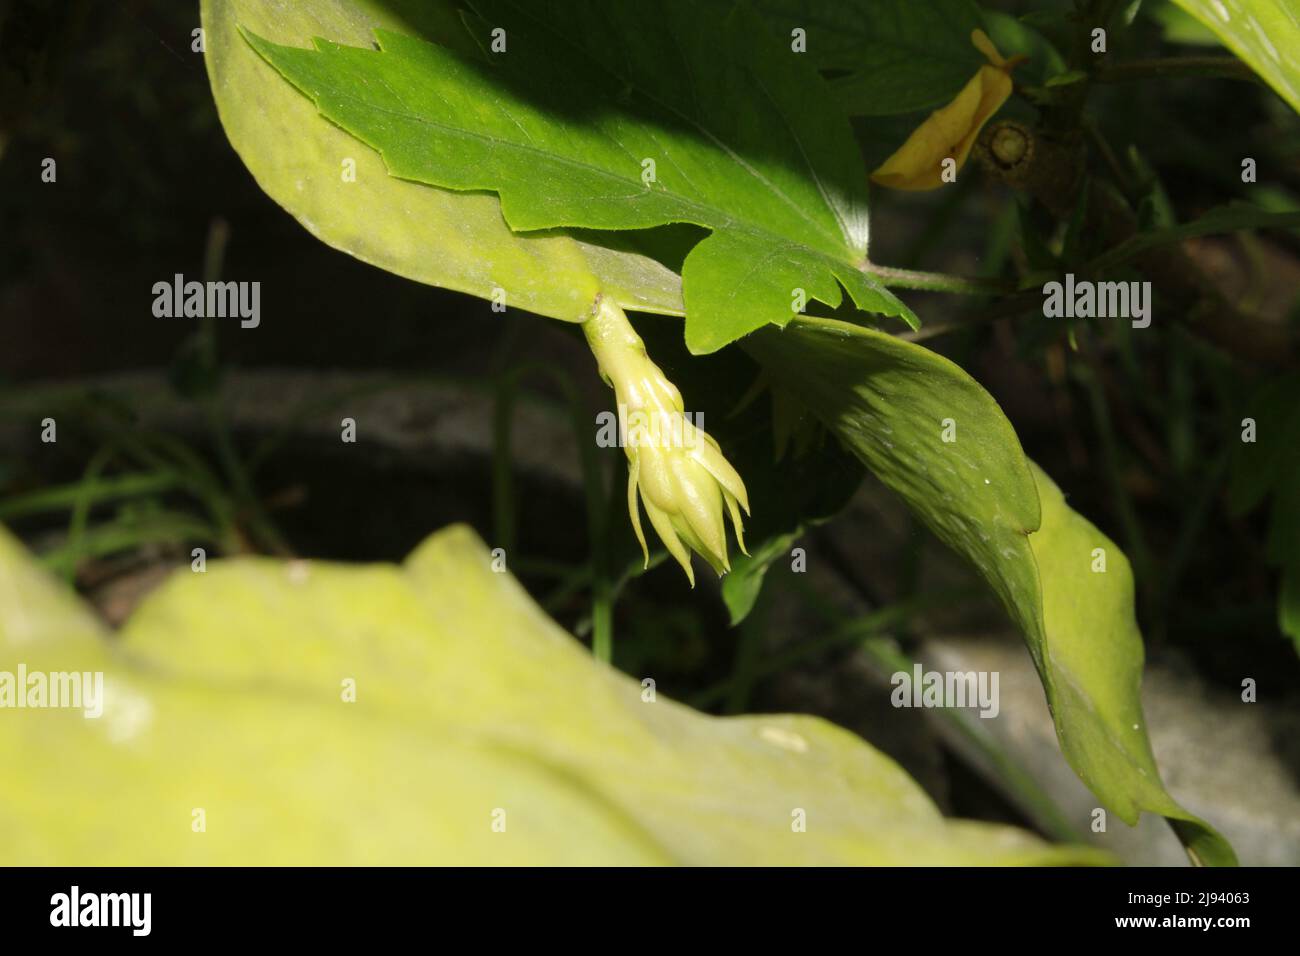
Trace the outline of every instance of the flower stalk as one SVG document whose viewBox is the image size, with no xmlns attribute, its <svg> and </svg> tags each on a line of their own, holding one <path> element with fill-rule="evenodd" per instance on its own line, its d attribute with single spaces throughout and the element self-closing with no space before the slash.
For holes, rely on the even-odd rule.
<svg viewBox="0 0 1300 956">
<path fill-rule="evenodd" d="M 639 514 L 643 506 L 651 524 L 694 587 L 691 551 L 699 553 L 720 576 L 730 569 L 725 514 L 729 514 L 741 552 L 745 552 L 741 511 L 749 513 L 748 495 L 740 475 L 724 457 L 717 442 L 686 414 L 681 393 L 649 357 L 644 343 L 618 305 L 602 296 L 582 328 L 605 382 L 614 389 L 619 418 L 619 433 L 629 465 L 627 500 L 632 525 L 648 566 L 649 553 Z"/>
</svg>

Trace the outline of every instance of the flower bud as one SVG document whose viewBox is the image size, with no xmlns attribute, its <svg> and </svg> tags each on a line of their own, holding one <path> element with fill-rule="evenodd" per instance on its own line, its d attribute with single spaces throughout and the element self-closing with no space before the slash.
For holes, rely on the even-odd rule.
<svg viewBox="0 0 1300 956">
<path fill-rule="evenodd" d="M 648 355 L 644 343 L 617 304 L 602 298 L 583 328 L 604 380 L 614 389 L 619 415 L 620 436 L 629 462 L 628 505 L 632 524 L 648 565 L 649 555 L 639 513 L 643 505 L 651 524 L 694 585 L 690 551 L 698 552 L 719 575 L 730 569 L 724 510 L 730 515 L 740 549 L 745 554 L 741 509 L 749 513 L 747 494 L 742 478 L 725 458 L 715 440 L 698 427 L 685 412 L 681 394 Z"/>
</svg>

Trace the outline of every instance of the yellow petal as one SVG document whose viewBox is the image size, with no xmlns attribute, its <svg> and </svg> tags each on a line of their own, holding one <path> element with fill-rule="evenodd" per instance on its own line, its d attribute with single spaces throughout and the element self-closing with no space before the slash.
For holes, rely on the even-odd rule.
<svg viewBox="0 0 1300 956">
<path fill-rule="evenodd" d="M 692 529 L 683 516 L 679 515 L 673 515 L 671 520 L 676 531 L 680 538 L 692 552 L 699 555 L 716 573 L 720 577 L 729 570 L 705 544 Z"/>
<path fill-rule="evenodd" d="M 978 51 L 983 54 L 992 65 L 1001 68 L 1012 67 L 1025 58 L 1014 58 L 1010 62 L 1001 55 L 985 32 L 976 28 L 971 35 L 971 41 Z"/>
<path fill-rule="evenodd" d="M 643 499 L 648 502 L 652 502 L 663 511 L 672 512 L 678 509 L 675 480 L 669 465 L 669 453 L 655 443 L 650 442 L 635 449 L 635 453 L 638 460 L 638 482 Z"/>
<path fill-rule="evenodd" d="M 733 524 L 739 548 L 742 553 L 748 556 L 748 552 L 745 545 L 743 535 L 743 524 L 737 500 L 734 495 L 724 489 L 724 495 L 726 502 Z"/>
<path fill-rule="evenodd" d="M 677 561 L 687 575 L 691 587 L 696 586 L 690 559 L 690 553 L 682 543 L 669 515 L 658 508 L 649 501 L 642 499 L 652 525 L 670 553 Z"/>
<path fill-rule="evenodd" d="M 715 565 L 728 566 L 725 526 L 724 522 L 722 490 L 706 469 L 690 458 L 680 456 L 672 459 L 672 466 L 679 493 L 677 497 L 678 512 L 700 545 L 698 549 Z"/>
<path fill-rule="evenodd" d="M 629 462 L 627 496 L 629 512 L 636 537 L 642 549 L 644 558 L 644 568 L 649 568 L 649 556 L 647 543 L 643 531 L 640 519 L 640 510 L 638 500 L 638 483 L 639 459 L 634 457 Z"/>
<path fill-rule="evenodd" d="M 1008 99 L 1013 89 L 1010 71 L 1025 58 L 1004 59 L 982 31 L 975 30 L 971 41 L 991 62 L 981 68 L 952 102 L 936 111 L 919 126 L 902 146 L 873 173 L 872 180 L 885 187 L 908 191 L 931 190 L 944 185 L 943 164 L 948 158 L 955 161 L 957 171 L 963 167 L 980 132 L 988 121 Z"/>
<path fill-rule="evenodd" d="M 721 453 L 715 440 L 704 432 L 696 432 L 696 436 L 702 436 L 705 441 L 696 440 L 691 447 L 690 456 L 707 470 L 726 492 L 734 496 L 742 505 L 746 513 L 750 511 L 746 489 L 740 475 Z"/>
</svg>

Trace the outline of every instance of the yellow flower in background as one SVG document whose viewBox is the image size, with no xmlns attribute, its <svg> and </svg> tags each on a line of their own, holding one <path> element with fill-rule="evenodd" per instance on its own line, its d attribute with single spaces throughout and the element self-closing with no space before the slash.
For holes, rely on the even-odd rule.
<svg viewBox="0 0 1300 956">
<path fill-rule="evenodd" d="M 971 34 L 972 43 L 988 60 L 952 102 L 936 111 L 917 128 L 903 145 L 872 174 L 872 181 L 889 188 L 912 191 L 933 190 L 943 185 L 943 164 L 946 159 L 954 159 L 957 171 L 963 167 L 980 132 L 988 121 L 1008 99 L 1013 89 L 1010 73 L 1015 66 L 1028 58 L 1021 56 L 1004 59 L 984 32 L 977 29 Z"/>
<path fill-rule="evenodd" d="M 722 454 L 717 442 L 686 416 L 680 392 L 649 357 L 644 344 L 618 305 L 602 298 L 596 313 L 582 325 L 604 380 L 613 387 L 618 405 L 620 432 L 629 464 L 628 505 L 633 527 L 648 564 L 649 554 L 641 523 L 637 492 L 654 529 L 695 586 L 689 552 L 699 553 L 719 575 L 730 569 L 724 509 L 730 516 L 741 552 L 745 553 L 741 509 L 749 513 L 747 493 L 741 477 Z"/>
</svg>

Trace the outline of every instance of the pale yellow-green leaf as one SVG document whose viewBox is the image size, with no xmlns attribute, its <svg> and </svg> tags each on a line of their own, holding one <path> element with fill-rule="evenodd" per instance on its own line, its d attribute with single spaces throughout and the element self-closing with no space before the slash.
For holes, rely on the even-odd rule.
<svg viewBox="0 0 1300 956">
<path fill-rule="evenodd" d="M 836 321 L 799 317 L 783 332 L 763 330 L 745 344 L 775 380 L 791 390 L 888 486 L 897 492 L 942 541 L 967 558 L 988 582 L 1021 629 L 1045 689 L 1064 755 L 1106 808 L 1132 826 L 1144 810 L 1166 816 L 1196 862 L 1230 864 L 1236 861 L 1231 847 L 1213 828 L 1181 808 L 1165 790 L 1149 746 L 1139 695 L 1144 650 L 1134 615 L 1132 574 L 1121 550 L 1066 504 L 1059 490 L 1024 454 L 1014 430 L 992 397 L 960 367 L 928 350 L 890 335 Z M 1093 572 L 1095 548 L 1105 551 L 1105 572 Z"/>
<path fill-rule="evenodd" d="M 1134 582 L 1128 560 L 1121 549 L 1067 504 L 1059 488 L 1037 465 L 1030 462 L 1042 508 L 1042 525 L 1027 538 L 1041 584 L 1041 606 L 1017 609 L 1024 627 L 1042 643 L 1040 668 L 1063 751 L 1087 784 L 1107 801 L 1121 818 L 1131 822 L 1144 810 L 1164 815 L 1185 845 L 1194 863 L 1217 865 L 1235 864 L 1234 851 L 1216 831 L 1181 807 L 1165 790 L 1150 746 L 1140 700 L 1144 650 L 1134 610 Z"/>
<path fill-rule="evenodd" d="M 272 41 L 300 45 L 317 36 L 350 45 L 370 46 L 377 26 L 429 38 L 455 36 L 462 30 L 449 3 L 369 3 L 359 0 L 306 3 L 281 0 L 201 0 L 207 67 L 219 115 L 229 140 L 262 189 L 321 240 L 364 261 L 407 278 L 491 299 L 496 289 L 506 290 L 506 305 L 569 321 L 585 319 L 598 290 L 630 310 L 682 314 L 680 277 L 648 257 L 605 249 L 561 234 L 523 236 L 512 233 L 502 218 L 498 198 L 487 193 L 456 193 L 390 177 L 378 154 L 319 115 L 314 105 L 280 77 L 239 35 L 238 25 Z"/>
<path fill-rule="evenodd" d="M 851 734 L 812 717 L 710 718 L 669 701 L 664 687 L 647 703 L 639 683 L 594 661 L 584 648 L 546 618 L 508 574 L 492 572 L 488 549 L 466 528 L 452 527 L 429 538 L 401 565 L 345 565 L 252 559 L 210 562 L 206 574 L 180 570 L 139 608 L 120 635 L 109 637 L 72 595 L 39 571 L 13 537 L 0 533 L 0 670 L 104 670 L 105 712 L 96 720 L 67 709 L 5 709 L 0 721 L 0 864 L 766 864 L 1012 864 L 1105 862 L 1096 850 L 1053 847 L 1010 827 L 946 820 L 904 771 Z M 356 702 L 342 700 L 346 680 L 355 681 Z M 791 828 L 802 810 L 806 833 Z"/>
</svg>

